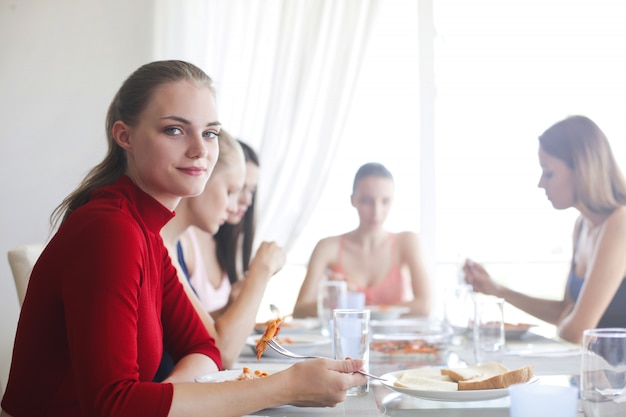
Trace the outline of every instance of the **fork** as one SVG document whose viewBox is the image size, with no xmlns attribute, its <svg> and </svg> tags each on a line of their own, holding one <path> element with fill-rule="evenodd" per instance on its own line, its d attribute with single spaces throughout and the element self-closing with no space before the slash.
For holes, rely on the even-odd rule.
<svg viewBox="0 0 626 417">
<path fill-rule="evenodd" d="M 310 355 L 300 355 L 293 352 L 287 349 L 281 345 L 274 339 L 265 342 L 269 347 L 278 353 L 285 356 L 298 359 L 326 359 L 322 356 Z M 374 375 L 362 370 L 356 371 L 356 372 L 369 377 L 375 379 L 383 381 L 388 381 L 388 380 L 379 376 Z"/>
</svg>

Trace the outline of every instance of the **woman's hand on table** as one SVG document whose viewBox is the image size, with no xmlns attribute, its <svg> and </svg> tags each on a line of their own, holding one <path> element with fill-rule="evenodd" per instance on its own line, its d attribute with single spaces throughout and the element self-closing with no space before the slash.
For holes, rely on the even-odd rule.
<svg viewBox="0 0 626 417">
<path fill-rule="evenodd" d="M 347 360 L 315 359 L 298 362 L 284 372 L 287 401 L 290 405 L 301 406 L 333 407 L 345 399 L 347 389 L 355 386 L 364 385 L 367 381 L 367 377 L 355 372 L 363 368 L 363 362 L 359 360 Z"/>
</svg>

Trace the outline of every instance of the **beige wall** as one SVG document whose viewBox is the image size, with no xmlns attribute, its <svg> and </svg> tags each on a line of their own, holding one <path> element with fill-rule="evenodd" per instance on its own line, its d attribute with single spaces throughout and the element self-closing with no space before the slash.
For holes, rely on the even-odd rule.
<svg viewBox="0 0 626 417">
<path fill-rule="evenodd" d="M 0 386 L 6 386 L 14 335 L 19 312 L 15 288 L 6 255 L 9 248 L 21 244 L 44 241 L 48 238 L 48 218 L 54 207 L 76 186 L 88 169 L 101 159 L 105 152 L 104 121 L 107 106 L 116 90 L 126 76 L 140 65 L 152 59 L 154 0 L 26 0 L 0 0 L 0 127 L 0 188 L 2 195 L 0 223 L 0 311 Z"/>
</svg>

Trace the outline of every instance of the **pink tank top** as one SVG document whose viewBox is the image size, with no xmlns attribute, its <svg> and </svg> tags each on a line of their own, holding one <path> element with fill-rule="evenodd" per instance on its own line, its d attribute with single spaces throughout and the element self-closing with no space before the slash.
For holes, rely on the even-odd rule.
<svg viewBox="0 0 626 417">
<path fill-rule="evenodd" d="M 222 279 L 218 288 L 214 287 L 208 279 L 208 273 L 203 258 L 195 231 L 192 229 L 187 232 L 191 242 L 195 263 L 193 269 L 193 274 L 189 276 L 189 281 L 196 293 L 205 311 L 210 312 L 217 310 L 227 305 L 231 289 L 231 285 L 226 273 L 222 273 Z"/>
<path fill-rule="evenodd" d="M 397 262 L 396 251 L 396 234 L 389 234 L 392 264 L 384 280 L 372 286 L 366 288 L 352 281 L 345 273 L 343 266 L 344 236 L 340 236 L 339 241 L 339 250 L 337 262 L 330 270 L 334 273 L 344 275 L 350 289 L 365 293 L 366 301 L 366 305 L 389 305 L 398 304 L 412 299 L 412 291 L 408 281 L 403 275 L 400 267 Z"/>
</svg>

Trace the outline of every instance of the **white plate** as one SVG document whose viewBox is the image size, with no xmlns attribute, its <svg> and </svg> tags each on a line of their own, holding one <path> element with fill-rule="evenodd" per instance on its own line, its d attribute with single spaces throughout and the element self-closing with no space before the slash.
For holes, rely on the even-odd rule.
<svg viewBox="0 0 626 417">
<path fill-rule="evenodd" d="M 396 306 L 375 305 L 365 306 L 365 309 L 370 309 L 370 320 L 385 320 L 398 319 L 401 315 L 410 311 L 410 308 L 405 306 Z"/>
<path fill-rule="evenodd" d="M 436 401 L 463 402 L 481 401 L 502 398 L 508 396 L 509 392 L 508 388 L 499 389 L 481 390 L 444 391 L 429 391 L 406 388 L 395 386 L 394 383 L 405 371 L 395 371 L 381 376 L 387 380 L 382 382 L 382 384 L 395 391 L 414 397 Z M 534 377 L 527 383 L 534 383 L 538 382 L 538 378 Z"/>
<path fill-rule="evenodd" d="M 242 368 L 237 370 L 226 370 L 218 372 L 208 374 L 196 377 L 195 381 L 199 383 L 216 383 L 230 381 L 236 381 L 237 377 L 243 372 Z M 290 407 L 287 405 L 279 405 L 281 406 L 271 407 L 272 408 L 279 408 Z M 253 373 L 255 369 L 251 368 Z"/>
<path fill-rule="evenodd" d="M 226 370 L 218 372 L 208 374 L 196 377 L 195 381 L 199 383 L 213 383 L 230 381 L 234 381 L 243 373 L 243 369 L 237 369 L 233 370 Z"/>
<path fill-rule="evenodd" d="M 303 333 L 312 330 L 316 329 L 320 327 L 319 319 L 315 317 L 311 317 L 311 318 L 293 319 L 283 322 L 280 327 L 280 335 L 295 334 Z M 263 334 L 267 327 L 266 323 L 257 323 L 254 328 L 254 332 L 258 334 Z"/>
<path fill-rule="evenodd" d="M 319 347 L 331 344 L 330 339 L 319 335 L 298 334 L 288 335 L 283 335 L 282 329 L 276 340 L 289 350 L 297 354 L 304 355 L 314 355 Z M 254 335 L 248 337 L 246 343 L 250 348 L 255 356 L 256 354 L 256 345 L 261 336 Z M 284 359 L 286 357 L 277 353 L 268 346 L 262 357 L 275 358 L 280 358 Z M 288 339 L 291 343 L 284 342 L 284 339 Z"/>
</svg>

